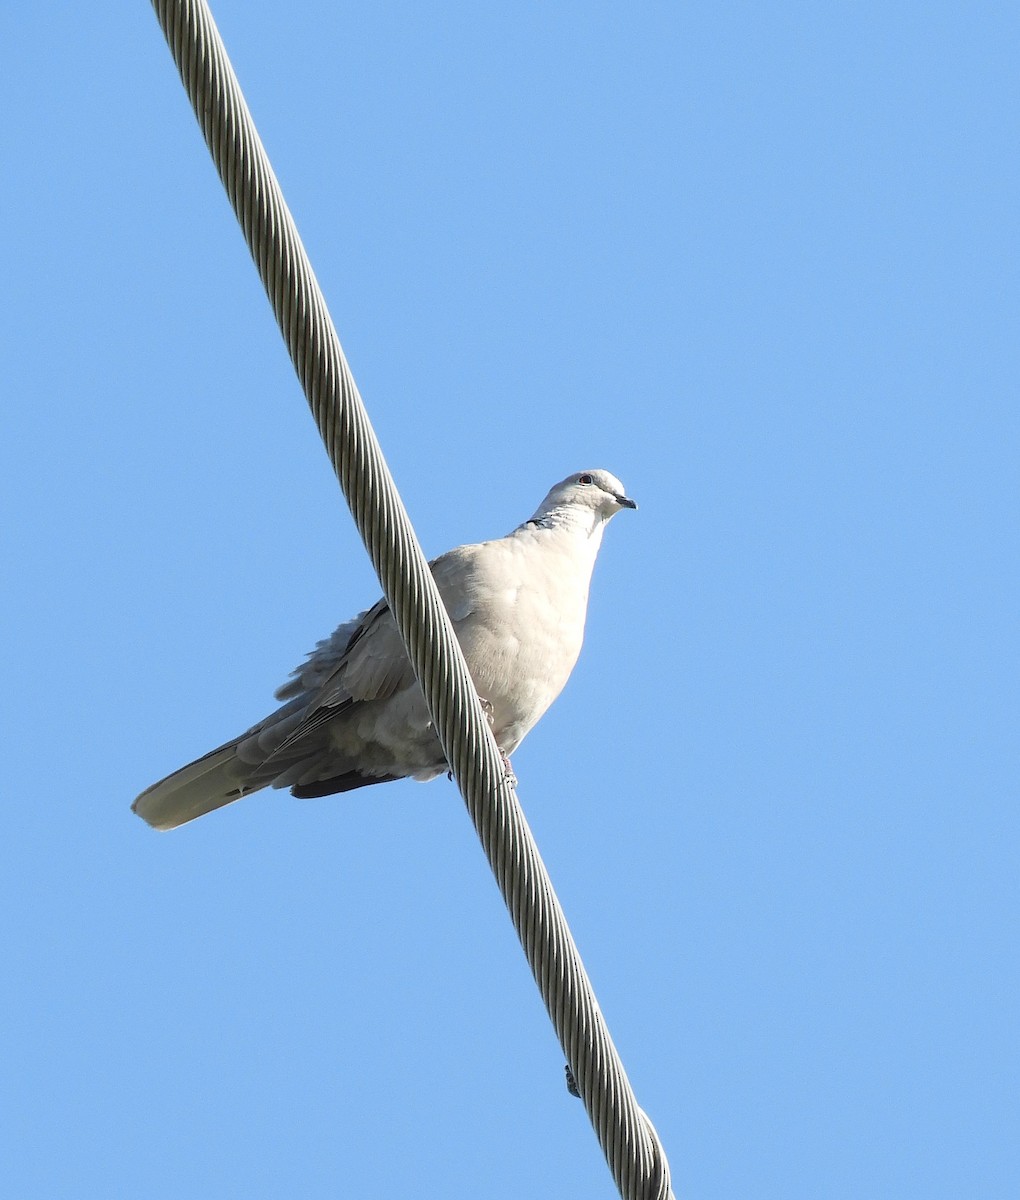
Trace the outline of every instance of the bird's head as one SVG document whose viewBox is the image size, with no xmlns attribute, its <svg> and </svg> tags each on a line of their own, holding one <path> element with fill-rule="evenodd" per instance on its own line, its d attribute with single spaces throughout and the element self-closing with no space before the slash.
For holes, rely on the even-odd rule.
<svg viewBox="0 0 1020 1200">
<path fill-rule="evenodd" d="M 637 503 L 628 497 L 621 481 L 606 470 L 588 470 L 572 474 L 552 488 L 537 511 L 534 518 L 540 524 L 557 513 L 570 512 L 587 516 L 593 528 L 602 525 L 623 508 L 636 509 Z"/>
</svg>

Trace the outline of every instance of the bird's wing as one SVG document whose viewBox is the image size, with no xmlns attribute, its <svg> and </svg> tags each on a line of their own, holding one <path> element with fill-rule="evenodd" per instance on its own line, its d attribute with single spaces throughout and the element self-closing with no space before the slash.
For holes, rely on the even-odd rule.
<svg viewBox="0 0 1020 1200">
<path fill-rule="evenodd" d="M 413 683 L 413 673 L 388 603 L 381 599 L 371 608 L 338 627 L 330 637 L 319 642 L 307 659 L 275 694 L 278 700 L 291 700 L 303 696 L 306 700 L 308 717 L 318 709 L 332 709 L 351 702 L 385 699 Z M 464 546 L 445 554 L 429 563 L 454 625 L 466 620 L 474 610 L 477 598 L 466 582 L 478 546 Z"/>
<path fill-rule="evenodd" d="M 303 699 L 308 713 L 320 708 L 332 708 L 350 701 L 361 701 L 385 698 L 410 682 L 412 671 L 387 603 L 381 599 L 377 604 L 337 628 L 331 636 L 319 642 L 303 664 L 296 668 L 287 682 L 276 691 L 276 698 L 283 701 Z"/>
</svg>

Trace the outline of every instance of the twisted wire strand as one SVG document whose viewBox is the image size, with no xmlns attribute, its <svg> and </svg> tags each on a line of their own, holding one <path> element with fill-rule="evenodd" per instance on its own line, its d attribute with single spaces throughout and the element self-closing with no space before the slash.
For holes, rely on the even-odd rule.
<svg viewBox="0 0 1020 1200">
<path fill-rule="evenodd" d="M 499 886 L 619 1192 L 625 1200 L 666 1200 L 673 1196 L 666 1157 L 653 1127 L 637 1104 L 563 914 L 474 689 L 462 653 L 370 423 L 303 246 L 249 112 L 205 0 L 152 0 L 185 88 L 264 285 L 323 442 L 399 628 L 446 755 Z"/>
</svg>

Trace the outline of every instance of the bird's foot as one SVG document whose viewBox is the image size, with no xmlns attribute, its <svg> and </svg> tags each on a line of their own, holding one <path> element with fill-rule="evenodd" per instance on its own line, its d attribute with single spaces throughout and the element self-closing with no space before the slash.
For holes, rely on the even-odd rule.
<svg viewBox="0 0 1020 1200">
<path fill-rule="evenodd" d="M 518 781 L 513 771 L 509 757 L 505 753 L 501 752 L 501 759 L 504 770 L 504 784 L 510 787 L 516 787 Z"/>
</svg>

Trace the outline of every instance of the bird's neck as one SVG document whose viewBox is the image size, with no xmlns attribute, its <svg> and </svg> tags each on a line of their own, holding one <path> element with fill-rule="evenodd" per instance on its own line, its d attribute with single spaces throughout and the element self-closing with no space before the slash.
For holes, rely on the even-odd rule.
<svg viewBox="0 0 1020 1200">
<path fill-rule="evenodd" d="M 593 557 L 598 551 L 602 538 L 606 522 L 599 514 L 591 510 L 578 508 L 573 506 L 564 506 L 539 511 L 523 525 L 518 528 L 522 531 L 532 530 L 538 533 L 548 533 L 556 535 L 560 538 L 586 543 Z"/>
</svg>

